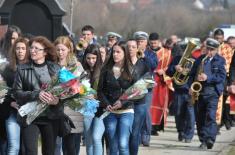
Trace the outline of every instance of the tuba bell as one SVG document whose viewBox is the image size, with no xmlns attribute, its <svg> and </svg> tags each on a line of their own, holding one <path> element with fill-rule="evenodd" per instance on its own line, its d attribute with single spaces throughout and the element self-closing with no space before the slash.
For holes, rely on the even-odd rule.
<svg viewBox="0 0 235 155">
<path fill-rule="evenodd" d="M 189 78 L 189 73 L 192 67 L 195 60 L 191 57 L 193 56 L 191 55 L 194 50 L 197 46 L 196 42 L 194 40 L 190 40 L 188 43 L 186 48 L 181 58 L 179 63 L 177 64 L 179 65 L 183 68 L 183 72 L 180 72 L 176 71 L 173 76 L 172 78 L 177 85 L 182 85 L 186 83 L 187 83 L 187 82 Z"/>
</svg>

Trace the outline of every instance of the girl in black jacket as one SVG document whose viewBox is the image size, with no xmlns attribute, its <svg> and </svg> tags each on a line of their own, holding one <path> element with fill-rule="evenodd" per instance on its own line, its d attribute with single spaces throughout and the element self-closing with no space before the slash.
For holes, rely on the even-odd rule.
<svg viewBox="0 0 235 155">
<path fill-rule="evenodd" d="M 132 130 L 132 126 L 134 117 L 134 112 L 132 102 L 128 101 L 125 102 L 118 99 L 124 92 L 127 89 L 133 84 L 133 78 L 131 72 L 132 65 L 130 61 L 130 57 L 127 51 L 126 43 L 121 42 L 115 44 L 112 49 L 112 52 L 109 60 L 106 65 L 105 65 L 101 74 L 99 83 L 98 88 L 98 98 L 101 102 L 101 103 L 105 105 L 107 111 L 112 112 L 108 116 L 104 118 L 105 130 L 107 135 L 110 148 L 110 155 L 115 155 L 119 152 L 120 155 L 130 155 L 129 148 L 129 138 Z"/>
</svg>

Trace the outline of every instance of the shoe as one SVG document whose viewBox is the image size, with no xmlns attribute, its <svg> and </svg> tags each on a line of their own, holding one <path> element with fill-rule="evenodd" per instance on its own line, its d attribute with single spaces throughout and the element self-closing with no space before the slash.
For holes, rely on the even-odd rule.
<svg viewBox="0 0 235 155">
<path fill-rule="evenodd" d="M 147 147 L 151 145 L 149 144 L 150 142 L 150 135 L 144 134 L 146 135 L 143 134 L 141 138 L 142 140 L 141 141 L 144 147 L 145 146 Z"/>
<path fill-rule="evenodd" d="M 231 123 L 231 127 L 235 127 L 235 122 L 233 120 Z"/>
<path fill-rule="evenodd" d="M 214 142 L 210 139 L 209 139 L 206 141 L 207 149 L 212 149 L 213 147 Z"/>
<path fill-rule="evenodd" d="M 225 126 L 227 130 L 231 130 L 231 126 L 230 122 L 226 121 L 225 124 Z"/>
<path fill-rule="evenodd" d="M 159 133 L 156 131 L 151 131 L 151 135 L 155 136 L 159 136 Z"/>
<path fill-rule="evenodd" d="M 204 143 L 201 143 L 201 146 L 200 144 L 199 148 L 204 150 L 208 148 L 207 147 L 206 143 L 202 142 Z"/>
<path fill-rule="evenodd" d="M 178 141 L 183 141 L 184 140 L 183 133 L 181 132 L 179 132 L 178 137 Z"/>
<path fill-rule="evenodd" d="M 150 143 L 144 142 L 146 143 L 142 143 L 144 147 L 149 147 L 150 145 Z"/>
<path fill-rule="evenodd" d="M 192 140 L 190 139 L 185 139 L 185 141 L 183 142 L 187 143 L 191 143 Z"/>
</svg>

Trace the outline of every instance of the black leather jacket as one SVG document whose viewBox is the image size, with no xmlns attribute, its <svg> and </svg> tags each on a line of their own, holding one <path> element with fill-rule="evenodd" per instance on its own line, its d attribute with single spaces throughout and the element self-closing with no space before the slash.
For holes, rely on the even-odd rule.
<svg viewBox="0 0 235 155">
<path fill-rule="evenodd" d="M 34 64 L 31 62 L 24 64 L 18 66 L 15 81 L 13 85 L 14 95 L 14 96 L 17 101 L 17 102 L 19 105 L 23 105 L 31 101 L 35 101 L 39 99 L 40 87 L 40 81 L 38 81 L 38 79 L 35 74 L 34 68 Z M 63 106 L 60 104 L 59 104 L 55 106 L 49 106 L 49 109 L 48 109 L 46 114 L 47 118 L 52 119 L 56 119 L 60 117 L 58 116 L 62 116 L 63 112 Z M 55 75 L 56 75 L 60 68 L 58 65 L 49 61 L 46 61 L 46 64 L 48 68 L 49 73 L 51 77 Z"/>
<path fill-rule="evenodd" d="M 100 101 L 102 105 L 101 106 L 105 108 L 105 107 L 109 105 L 113 105 L 125 91 L 127 89 L 133 84 L 133 80 L 127 80 L 122 77 L 119 77 L 117 80 L 114 76 L 111 70 L 103 70 L 100 76 L 98 88 L 98 98 Z M 122 102 L 123 105 L 121 109 L 128 109 L 133 108 L 133 102 L 129 101 Z"/>
<path fill-rule="evenodd" d="M 132 74 L 133 78 L 133 82 L 135 82 L 139 80 L 145 73 L 150 72 L 150 69 L 146 62 L 146 59 L 142 58 L 140 58 L 133 67 Z"/>
<path fill-rule="evenodd" d="M 0 117 L 5 118 L 3 119 L 7 119 L 9 116 L 11 112 L 17 113 L 17 110 L 16 109 L 11 107 L 10 104 L 12 102 L 16 100 L 14 98 L 13 100 L 12 94 L 12 90 L 10 89 L 5 97 L 4 101 L 1 105 L 0 103 Z M 0 73 L 3 78 L 6 82 L 7 86 L 11 89 L 14 82 L 15 75 L 15 71 L 12 70 L 8 64 L 4 69 L 3 71 L 1 70 L 0 69 Z"/>
</svg>

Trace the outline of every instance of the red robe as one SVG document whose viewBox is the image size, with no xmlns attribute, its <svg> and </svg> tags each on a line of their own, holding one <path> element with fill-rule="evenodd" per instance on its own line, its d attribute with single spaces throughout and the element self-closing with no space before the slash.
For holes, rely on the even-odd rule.
<svg viewBox="0 0 235 155">
<path fill-rule="evenodd" d="M 227 75 L 228 73 L 229 75 L 229 69 L 232 59 L 233 54 L 234 52 L 231 47 L 227 44 L 226 43 L 222 43 L 219 48 L 219 52 L 220 56 L 224 57 L 226 61 L 225 67 Z M 216 120 L 217 124 L 221 124 L 222 114 L 223 108 L 222 110 L 223 106 L 223 98 L 221 94 L 220 100 L 219 98 L 217 109 L 216 116 Z M 226 104 L 230 104 L 230 109 L 230 113 L 232 112 L 231 110 L 234 110 L 234 103 L 235 102 L 230 102 L 230 96 L 229 98 L 228 96 L 227 101 L 225 101 Z M 232 99 L 234 99 L 233 97 Z M 231 104 L 229 103 L 233 103 Z"/>
<path fill-rule="evenodd" d="M 153 89 L 153 93 L 151 109 L 152 123 L 152 125 L 160 125 L 162 120 L 163 117 L 164 119 L 164 124 L 165 124 L 167 116 L 168 110 L 169 101 L 170 97 L 170 89 L 173 89 L 172 85 L 171 78 L 165 75 L 160 75 L 156 74 L 155 79 L 155 80 L 157 84 Z M 171 57 L 171 50 L 168 50 L 164 48 L 162 48 L 156 53 L 157 55 L 158 61 L 159 61 L 156 71 L 162 69 L 165 71 L 167 70 L 168 66 L 169 65 L 172 58 Z"/>
<path fill-rule="evenodd" d="M 192 52 L 192 57 L 196 59 L 200 57 L 201 55 L 201 49 L 198 49 Z"/>
</svg>

